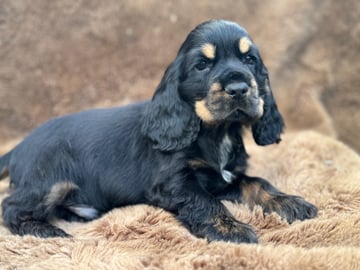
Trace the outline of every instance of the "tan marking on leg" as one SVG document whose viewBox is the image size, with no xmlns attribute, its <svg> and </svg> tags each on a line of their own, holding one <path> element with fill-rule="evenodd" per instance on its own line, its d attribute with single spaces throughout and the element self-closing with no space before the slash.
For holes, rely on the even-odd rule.
<svg viewBox="0 0 360 270">
<path fill-rule="evenodd" d="M 201 47 L 201 49 L 202 53 L 209 59 L 214 59 L 216 54 L 216 48 L 213 44 L 207 43 L 205 44 Z"/>
<path fill-rule="evenodd" d="M 214 219 L 214 226 L 218 232 L 222 233 L 223 234 L 229 234 L 231 231 L 231 225 L 229 226 L 228 222 L 225 221 L 223 216 L 216 216 Z"/>
<path fill-rule="evenodd" d="M 78 186 L 72 182 L 68 181 L 63 181 L 65 182 L 60 182 L 53 185 L 50 191 L 46 196 L 44 202 L 45 205 L 47 206 L 47 210 L 50 210 L 61 203 L 71 191 L 78 189 Z"/>
<path fill-rule="evenodd" d="M 196 101 L 195 104 L 195 111 L 199 118 L 203 120 L 205 122 L 210 123 L 214 121 L 214 118 L 212 114 L 209 110 L 206 105 L 206 101 L 204 100 L 200 100 L 202 101 Z"/>
<path fill-rule="evenodd" d="M 9 171 L 7 166 L 3 168 L 2 169 L 0 172 L 0 179 L 2 179 L 9 176 Z"/>
<path fill-rule="evenodd" d="M 256 182 L 252 182 L 254 183 L 243 184 L 242 187 L 242 197 L 243 203 L 246 203 L 252 209 L 255 205 L 259 205 L 263 206 L 267 204 L 267 202 L 273 198 L 268 192 L 264 190 L 260 183 Z"/>
<path fill-rule="evenodd" d="M 213 223 L 212 222 L 214 223 L 214 228 L 220 233 L 224 235 L 234 234 L 245 233 L 249 227 L 249 226 L 242 223 L 238 221 L 234 218 L 228 214 L 224 213 L 220 213 L 212 218 L 214 220 L 209 222 Z"/>
<path fill-rule="evenodd" d="M 250 48 L 252 43 L 248 37 L 242 37 L 239 41 L 239 49 L 242 54 L 243 52 L 243 54 L 248 52 Z"/>
</svg>

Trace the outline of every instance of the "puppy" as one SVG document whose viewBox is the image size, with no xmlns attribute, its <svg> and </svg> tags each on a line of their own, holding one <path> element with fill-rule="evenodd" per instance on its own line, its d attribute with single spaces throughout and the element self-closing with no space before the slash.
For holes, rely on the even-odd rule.
<svg viewBox="0 0 360 270">
<path fill-rule="evenodd" d="M 254 206 L 261 205 L 265 212 L 276 212 L 289 222 L 316 217 L 317 208 L 300 197 L 283 194 L 264 179 L 246 176 L 247 157 L 242 138 L 243 129 L 249 127 L 257 144 L 266 145 L 279 142 L 284 125 L 272 93 L 267 70 L 262 61 L 258 49 L 245 29 L 232 22 L 220 20 L 212 20 L 199 25 L 190 33 L 181 47 L 176 58 L 167 69 L 152 99 L 124 107 L 90 110 L 53 119 L 37 128 L 12 150 L 0 158 L 0 172 L 3 177 L 9 173 L 12 188 L 12 194 L 2 202 L 3 223 L 14 233 L 21 235 L 30 234 L 42 237 L 66 237 L 67 233 L 51 224 L 49 220 L 54 217 L 72 221 L 86 221 L 95 219 L 115 207 L 144 203 L 162 208 L 170 212 L 195 235 L 210 240 L 256 243 L 257 237 L 251 226 L 236 220 L 222 204 L 220 200 L 230 200 Z"/>
</svg>

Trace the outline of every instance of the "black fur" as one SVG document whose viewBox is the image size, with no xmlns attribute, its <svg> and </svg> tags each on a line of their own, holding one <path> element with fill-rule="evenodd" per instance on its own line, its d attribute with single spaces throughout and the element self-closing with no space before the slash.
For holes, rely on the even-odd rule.
<svg viewBox="0 0 360 270">
<path fill-rule="evenodd" d="M 0 171 L 3 178 L 8 172 L 13 189 L 11 195 L 2 202 L 3 223 L 15 234 L 33 234 L 41 237 L 68 236 L 65 232 L 49 223 L 50 218 L 57 217 L 72 221 L 84 221 L 93 219 L 114 208 L 132 204 L 144 203 L 164 208 L 172 213 L 195 235 L 212 240 L 257 243 L 256 235 L 250 226 L 234 219 L 219 200 L 228 199 L 246 203 L 251 207 L 256 204 L 263 206 L 265 211 L 275 211 L 290 222 L 296 219 L 310 218 L 316 216 L 316 207 L 300 198 L 282 193 L 262 179 L 245 176 L 247 156 L 242 139 L 243 127 L 251 127 L 256 142 L 261 145 L 279 142 L 283 127 L 283 121 L 271 92 L 268 75 L 255 45 L 250 41 L 248 51 L 239 51 L 239 38 L 246 37 L 251 40 L 246 31 L 238 25 L 229 21 L 213 20 L 200 25 L 191 32 L 181 47 L 175 60 L 168 68 L 152 100 L 118 108 L 90 110 L 53 119 L 36 129 L 11 151 L 0 159 Z M 210 50 L 204 52 L 204 44 L 209 44 Z"/>
<path fill-rule="evenodd" d="M 200 120 L 193 112 L 191 105 L 182 100 L 178 91 L 180 81 L 180 74 L 182 59 L 180 55 L 169 67 L 166 71 L 163 78 L 154 95 L 152 101 L 148 105 L 143 119 L 141 131 L 153 142 L 153 148 L 165 151 L 169 151 L 180 150 L 188 146 L 194 141 L 195 141 L 200 128 Z"/>
</svg>

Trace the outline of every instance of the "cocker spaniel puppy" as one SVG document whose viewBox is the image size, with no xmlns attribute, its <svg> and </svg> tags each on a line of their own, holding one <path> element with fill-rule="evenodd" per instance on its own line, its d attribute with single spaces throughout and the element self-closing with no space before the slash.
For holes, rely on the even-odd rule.
<svg viewBox="0 0 360 270">
<path fill-rule="evenodd" d="M 13 193 L 2 202 L 3 223 L 14 233 L 21 235 L 30 234 L 42 237 L 69 236 L 66 232 L 48 222 L 54 217 L 72 221 L 85 221 L 94 219 L 116 207 L 143 203 L 159 207 L 171 212 L 195 235 L 210 240 L 256 243 L 257 237 L 251 226 L 236 220 L 222 204 L 220 200 L 233 200 L 250 206 L 261 205 L 266 213 L 274 211 L 289 222 L 311 218 L 317 214 L 317 208 L 300 197 L 283 194 L 264 179 L 246 176 L 247 157 L 242 138 L 243 129 L 250 127 L 256 144 L 263 145 L 278 143 L 283 129 L 283 120 L 277 108 L 271 89 L 267 70 L 262 61 L 258 49 L 245 29 L 232 22 L 220 20 L 212 20 L 199 25 L 190 33 L 181 47 L 176 58 L 167 69 L 154 95 L 152 100 L 112 109 L 95 109 L 53 119 L 36 129 L 11 151 L 0 158 L 0 172 L 2 177 L 9 174 Z"/>
</svg>

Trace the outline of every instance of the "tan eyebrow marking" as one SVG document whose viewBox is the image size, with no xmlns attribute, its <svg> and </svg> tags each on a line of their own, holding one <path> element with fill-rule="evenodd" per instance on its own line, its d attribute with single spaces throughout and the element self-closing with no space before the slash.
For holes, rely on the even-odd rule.
<svg viewBox="0 0 360 270">
<path fill-rule="evenodd" d="M 241 53 L 247 53 L 249 50 L 252 44 L 251 40 L 247 37 L 242 37 L 239 41 L 239 49 Z"/>
<path fill-rule="evenodd" d="M 213 83 L 210 87 L 210 91 L 220 91 L 222 90 L 222 86 L 220 82 L 217 82 Z"/>
<path fill-rule="evenodd" d="M 251 79 L 250 84 L 252 88 L 253 86 L 253 88 L 257 87 L 257 83 L 255 79 Z"/>
<path fill-rule="evenodd" d="M 208 43 L 204 44 L 201 48 L 201 50 L 205 57 L 207 57 L 209 59 L 214 59 L 215 57 L 216 49 L 215 45 L 214 45 L 210 43 Z"/>
</svg>

